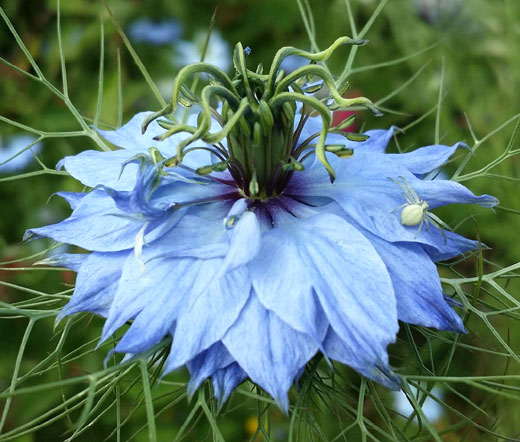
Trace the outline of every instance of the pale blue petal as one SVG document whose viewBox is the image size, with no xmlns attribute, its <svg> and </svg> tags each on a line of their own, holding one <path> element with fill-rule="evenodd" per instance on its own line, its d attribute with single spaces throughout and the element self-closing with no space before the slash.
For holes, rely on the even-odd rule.
<svg viewBox="0 0 520 442">
<path fill-rule="evenodd" d="M 132 156 L 138 153 L 142 153 L 149 152 L 151 147 L 157 148 L 166 159 L 176 155 L 178 143 L 189 136 L 185 133 L 179 133 L 171 136 L 162 141 L 157 141 L 153 138 L 164 134 L 167 130 L 160 126 L 156 120 L 151 123 L 144 134 L 142 132 L 142 125 L 146 118 L 151 115 L 151 112 L 142 112 L 133 116 L 132 119 L 120 128 L 112 131 L 98 130 L 99 133 L 107 140 L 114 145 L 130 151 Z M 183 160 L 183 164 L 194 169 L 201 166 L 211 164 L 211 156 L 208 151 L 197 150 L 189 153 Z M 187 122 L 188 125 L 197 126 L 197 115 L 190 115 Z M 218 124 L 215 120 L 211 125 L 217 129 Z"/>
<path fill-rule="evenodd" d="M 66 316 L 80 312 L 88 312 L 98 314 L 106 317 L 111 305 L 118 287 L 119 278 L 121 277 L 122 267 L 128 255 L 128 252 L 104 253 L 94 253 L 89 254 L 79 269 L 74 292 L 69 302 L 60 312 L 57 317 L 58 321 Z"/>
<path fill-rule="evenodd" d="M 115 251 L 133 247 L 135 237 L 142 226 L 144 222 L 128 216 L 119 210 L 112 199 L 103 190 L 94 190 L 83 198 L 70 217 L 56 224 L 28 230 L 23 239 L 31 239 L 35 237 L 48 237 L 61 242 L 76 245 L 88 250 L 109 251 Z"/>
<path fill-rule="evenodd" d="M 193 290 L 186 295 L 179 310 L 172 347 L 167 361 L 165 371 L 170 371 L 184 364 L 222 338 L 231 325 L 235 322 L 249 297 L 251 284 L 246 267 L 240 267 L 210 283 L 209 287 L 201 293 Z M 207 272 L 207 265 L 201 267 L 201 272 Z"/>
<path fill-rule="evenodd" d="M 318 348 L 311 337 L 297 331 L 281 320 L 272 312 L 264 308 L 253 293 L 239 318 L 228 331 L 222 341 L 235 360 L 251 379 L 269 393 L 275 400 L 282 410 L 288 411 L 288 400 L 287 393 L 300 369 L 316 352 Z"/>
<path fill-rule="evenodd" d="M 229 397 L 232 392 L 236 387 L 247 379 L 247 375 L 236 362 L 226 367 L 218 370 L 212 375 L 213 390 L 218 403 L 218 407 L 221 407 Z"/>
<path fill-rule="evenodd" d="M 175 278 L 179 278 L 184 273 L 189 273 L 191 263 L 190 260 L 181 260 L 173 265 L 173 260 L 158 260 L 152 265 L 145 266 L 131 253 L 124 264 L 122 274 L 119 281 L 118 290 L 114 298 L 107 320 L 104 325 L 101 341 L 107 340 L 115 331 L 129 320 L 133 319 L 148 305 L 157 305 L 156 301 L 170 295 L 169 306 L 177 307 L 179 300 L 171 295 L 176 283 Z M 166 325 L 171 326 L 172 321 Z"/>
<path fill-rule="evenodd" d="M 70 192 L 57 192 L 53 195 L 61 196 L 60 197 L 64 198 L 73 210 L 77 208 L 79 204 L 88 193 Z"/>
<path fill-rule="evenodd" d="M 254 289 L 260 301 L 266 309 L 273 311 L 277 316 L 296 330 L 310 335 L 319 346 L 323 340 L 329 324 L 327 319 L 313 291 L 313 280 L 306 263 L 302 260 L 299 251 L 301 245 L 296 235 L 278 227 L 264 232 L 262 239 L 262 248 L 254 260 L 248 264 Z"/>
<path fill-rule="evenodd" d="M 116 205 L 113 199 L 101 189 L 95 189 L 86 196 L 82 200 L 70 217 L 56 224 L 28 230 L 24 237 L 24 241 L 41 237 L 49 237 L 57 241 L 75 245 L 85 249 L 103 252 L 109 252 L 129 249 L 135 246 L 137 233 L 147 224 L 145 235 L 145 241 L 150 242 L 159 237 L 174 226 L 184 215 L 184 211 L 167 211 L 160 217 L 150 221 L 138 214 L 133 215 L 122 212 Z"/>
<path fill-rule="evenodd" d="M 231 230 L 229 230 L 229 248 L 220 271 L 221 275 L 247 263 L 254 258 L 260 249 L 261 241 L 261 232 L 259 223 L 255 214 L 250 211 L 246 211 L 239 219 Z"/>
<path fill-rule="evenodd" d="M 323 214 L 306 218 L 296 218 L 285 212 L 281 211 L 274 214 L 276 229 L 280 229 L 298 245 L 300 255 L 325 313 L 335 331 L 342 337 L 355 336 L 356 341 L 365 343 L 364 352 L 369 350 L 373 356 L 383 361 L 387 358 L 386 346 L 394 341 L 398 328 L 396 305 L 392 284 L 385 265 L 370 242 L 354 227 L 339 216 Z"/>
<path fill-rule="evenodd" d="M 189 183 L 177 181 L 172 183 L 164 184 L 157 188 L 153 193 L 150 199 L 150 205 L 157 207 L 165 207 L 173 205 L 180 205 L 192 202 L 201 202 L 213 200 L 223 200 L 227 198 L 231 198 L 238 199 L 239 195 L 236 187 L 212 182 Z"/>
<path fill-rule="evenodd" d="M 345 136 L 338 134 L 328 134 L 326 140 L 326 144 L 341 144 L 349 149 L 362 150 L 366 152 L 379 153 L 384 153 L 388 144 L 392 137 L 395 130 L 393 126 L 389 129 L 376 129 L 365 132 L 364 135 L 370 136 L 367 140 L 360 142 L 348 140 Z M 321 118 L 316 117 L 314 118 L 309 118 L 304 127 L 298 140 L 298 143 L 301 143 L 314 134 L 319 133 L 322 127 L 322 123 Z M 299 120 L 298 117 L 295 121 L 295 129 L 298 124 Z M 337 157 L 331 154 L 332 159 Z"/>
<path fill-rule="evenodd" d="M 221 218 L 213 220 L 209 220 L 203 217 L 195 216 L 188 213 L 179 222 L 175 227 L 154 241 L 144 246 L 143 251 L 143 262 L 153 264 L 153 260 L 159 257 L 190 257 L 204 259 L 220 257 L 225 256 L 229 248 L 228 238 L 227 233 Z M 210 205 L 217 210 L 219 205 L 214 203 Z M 226 212 L 229 205 L 227 205 Z"/>
<path fill-rule="evenodd" d="M 397 302 L 398 319 L 405 322 L 435 328 L 441 330 L 447 330 L 459 332 L 466 332 L 461 319 L 453 309 L 445 302 L 439 277 L 436 266 L 420 245 L 411 243 L 389 243 L 367 232 L 366 234 L 383 260 L 391 277 Z"/>
<path fill-rule="evenodd" d="M 458 204 L 477 204 L 483 207 L 491 208 L 495 206 L 499 203 L 496 197 L 485 195 L 476 196 L 464 186 L 456 182 L 448 180 L 418 180 L 413 183 L 413 187 L 420 198 L 428 203 L 431 209 L 453 203 Z"/>
<path fill-rule="evenodd" d="M 375 153 L 384 153 L 395 131 L 395 127 L 393 126 L 386 130 L 380 129 L 369 130 L 363 134 L 370 136 L 367 140 L 360 142 L 350 141 L 348 139 L 346 144 L 345 142 L 345 147 L 353 149 L 359 151 Z"/>
<path fill-rule="evenodd" d="M 64 267 L 77 272 L 89 255 L 84 253 L 68 254 L 70 253 L 61 253 L 52 255 L 45 259 L 37 262 L 35 265 L 47 266 L 58 267 Z"/>
<path fill-rule="evenodd" d="M 343 339 L 330 327 L 323 344 L 325 355 L 332 360 L 338 361 L 351 367 L 363 375 L 393 390 L 400 390 L 400 380 L 392 371 L 388 366 L 386 360 L 381 360 L 374 356 L 365 342 L 357 339 L 355 335 L 348 336 L 348 339 Z"/>
<path fill-rule="evenodd" d="M 123 164 L 136 154 L 135 152 L 124 150 L 118 150 L 106 152 L 88 150 L 80 153 L 74 156 L 68 156 L 62 159 L 57 165 L 57 169 L 65 168 L 65 170 L 84 185 L 92 188 L 101 185 L 122 191 L 127 190 L 131 190 L 135 185 L 137 172 L 138 168 L 137 164 L 129 164 L 123 168 Z"/>
<path fill-rule="evenodd" d="M 426 233 L 427 236 L 431 245 L 421 244 L 423 248 L 434 262 L 449 260 L 469 251 L 479 249 L 479 241 L 468 239 L 462 236 L 447 230 L 441 231 L 435 227 L 430 227 Z M 488 248 L 484 244 L 480 244 L 483 249 Z"/>
<path fill-rule="evenodd" d="M 443 165 L 453 154 L 459 147 L 468 147 L 463 143 L 457 143 L 453 146 L 437 145 L 432 145 L 419 148 L 410 152 L 397 154 L 390 154 L 387 156 L 393 160 L 401 166 L 403 166 L 415 175 L 420 175 L 425 174 Z"/>
<path fill-rule="evenodd" d="M 141 112 L 136 114 L 126 123 L 121 127 L 115 130 L 105 130 L 97 129 L 100 134 L 108 141 L 114 145 L 132 152 L 131 155 L 132 156 L 140 152 L 147 152 L 151 147 L 155 147 L 161 145 L 163 149 L 167 146 L 171 149 L 174 147 L 168 142 L 156 142 L 153 138 L 162 134 L 166 131 L 158 125 L 156 121 L 152 122 L 144 134 L 142 132 L 142 126 L 146 118 L 150 116 L 153 112 Z M 172 150 L 169 156 L 176 154 Z"/>
<path fill-rule="evenodd" d="M 114 351 L 135 353 L 142 352 L 161 341 L 169 333 L 178 317 L 180 310 L 188 300 L 207 289 L 213 281 L 221 260 L 217 259 L 210 260 L 180 259 L 158 259 L 151 265 L 145 266 L 144 270 L 134 257 L 135 262 L 126 262 L 116 296 L 103 332 L 103 340 L 130 318 L 135 318 L 132 324 L 116 347 Z M 134 276 L 128 273 L 133 270 Z M 181 335 L 179 339 L 187 339 Z"/>
<path fill-rule="evenodd" d="M 231 365 L 234 361 L 232 357 L 226 348 L 221 342 L 217 342 L 209 348 L 201 353 L 186 364 L 190 373 L 190 380 L 187 387 L 188 397 L 192 397 L 203 381 L 219 370 Z"/>
<path fill-rule="evenodd" d="M 367 154 L 359 151 L 351 158 L 342 160 L 335 169 L 337 176 L 335 182 L 331 185 L 327 172 L 320 164 L 294 175 L 286 190 L 286 194 L 305 197 L 312 196 L 331 198 L 339 204 L 348 216 L 365 229 L 388 241 L 394 242 L 398 241 L 417 242 L 435 249 L 442 254 L 446 242 L 437 227 L 423 228 L 419 231 L 419 226 L 405 226 L 401 224 L 400 209 L 406 202 L 402 189 L 389 178 L 400 181 L 402 176 L 417 193 L 420 199 L 425 200 L 432 208 L 451 203 L 474 203 L 489 207 L 497 203 L 495 198 L 484 195 L 479 197 L 475 196 L 463 186 L 453 182 L 437 180 L 420 180 L 406 169 L 383 155 Z"/>
</svg>

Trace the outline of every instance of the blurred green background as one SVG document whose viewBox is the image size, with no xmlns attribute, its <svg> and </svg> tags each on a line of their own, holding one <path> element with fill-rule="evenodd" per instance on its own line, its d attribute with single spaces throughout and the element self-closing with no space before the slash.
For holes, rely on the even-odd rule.
<svg viewBox="0 0 520 442">
<path fill-rule="evenodd" d="M 434 143 L 436 110 L 444 65 L 444 76 L 440 128 L 441 143 L 450 145 L 461 140 L 473 145 L 468 121 L 479 140 L 520 112 L 520 0 L 391 0 L 385 5 L 366 37 L 371 43 L 359 49 L 350 79 L 353 90 L 381 103 L 386 113 L 381 119 L 362 112 L 358 116 L 362 129 L 411 126 L 392 149 L 409 149 Z M 309 49 L 309 42 L 296 0 L 107 0 L 111 11 L 166 101 L 176 73 L 185 63 L 195 61 L 217 6 L 208 60 L 229 69 L 232 46 L 239 41 L 252 49 L 248 64 L 268 66 L 278 47 L 289 45 Z M 84 118 L 94 120 L 98 101 L 101 20 L 104 32 L 104 75 L 100 125 L 111 129 L 141 110 L 159 110 L 160 103 L 146 82 L 103 4 L 95 0 L 65 0 L 61 6 L 61 27 L 71 101 Z M 21 244 L 21 239 L 26 228 L 57 222 L 69 214 L 65 203 L 49 196 L 58 190 L 81 191 L 79 184 L 65 176 L 44 174 L 15 179 L 11 177 L 40 169 L 32 154 L 14 170 L 7 164 L 0 167 L 0 260 L 7 263 L 39 252 L 51 244 L 43 241 Z M 517 158 L 511 157 L 492 170 L 493 176 L 463 182 L 476 193 L 496 194 L 501 203 L 494 213 L 473 208 L 445 208 L 441 217 L 463 234 L 475 238 L 477 224 L 482 240 L 492 249 L 485 252 L 485 272 L 519 261 L 520 200 L 518 186 L 520 167 Z M 25 131 L 6 123 L 5 118 L 42 131 L 75 131 L 80 128 L 65 104 L 40 83 L 33 81 L 5 64 L 0 64 L 0 145 L 0 163 L 15 154 L 13 143 Z M 61 65 L 56 31 L 57 11 L 56 0 L 3 0 L 1 6 L 49 81 L 61 90 Z M 17 303 L 31 298 L 32 293 L 20 286 L 54 294 L 70 289 L 74 275 L 65 272 L 19 271 L 20 267 L 29 267 L 37 258 L 3 265 L 0 270 L 0 303 Z M 33 385 L 101 370 L 107 349 L 92 351 L 103 321 L 85 315 L 72 327 L 64 345 L 64 354 L 82 346 L 85 355 L 64 365 L 66 372 L 50 370 L 28 381 Z M 191 410 L 187 401 L 171 382 L 186 382 L 185 372 L 170 375 L 153 392 L 157 398 L 156 411 L 165 409 L 156 421 L 159 440 L 172 440 Z M 345 0 L 311 0 L 318 45 L 323 49 L 340 35 L 352 35 Z M 249 440 L 257 426 L 257 401 L 236 393 L 218 422 L 224 437 L 231 441 Z M 0 320 L 0 392 L 8 388 L 28 320 L 11 316 Z M 3 432 L 7 434 L 60 403 L 63 391 L 59 390 L 14 398 Z M 486 415 L 476 421 L 510 437 L 520 437 L 519 412 L 506 400 L 493 400 L 468 390 L 463 393 L 477 404 L 487 403 Z M 129 387 L 121 405 L 122 420 L 128 417 L 121 430 L 121 440 L 148 440 L 144 407 L 138 407 L 143 392 L 131 383 L 139 370 L 135 370 L 121 388 Z M 20 366 L 20 374 L 28 371 L 55 349 L 63 326 L 53 329 L 53 317 L 37 321 Z M 518 374 L 518 363 L 497 355 L 467 352 L 455 358 L 450 373 L 503 374 L 505 369 Z M 44 165 L 52 169 L 61 157 L 95 147 L 89 138 L 49 138 L 33 148 Z M 499 157 L 509 143 L 520 148 L 518 139 L 513 139 L 514 120 L 483 143 L 462 174 L 478 170 Z M 12 440 L 25 441 L 66 440 L 80 411 L 72 411 L 71 420 L 63 418 Z M 28 72 L 35 73 L 4 22 L 0 24 L 0 57 Z M 112 432 L 117 415 L 113 406 L 76 440 L 117 440 Z M 322 407 L 315 417 L 325 430 L 322 434 L 309 435 L 309 440 L 331 440 L 349 424 Z M 518 355 L 519 332 L 513 317 L 493 317 L 493 324 Z M 358 32 L 370 18 L 380 2 L 375 0 L 353 0 L 349 1 Z M 480 323 L 474 323 L 464 343 L 499 351 L 500 347 Z M 483 430 L 462 428 L 446 432 L 444 440 L 500 440 Z M 286 440 L 290 420 L 271 407 L 272 440 Z M 410 372 L 421 372 L 410 352 L 395 349 L 395 360 Z M 202 418 L 185 440 L 213 440 L 207 422 Z M 475 411 L 472 404 L 449 392 L 444 400 L 463 414 Z M 446 349 L 441 342 L 432 344 L 419 332 L 417 345 L 440 357 Z M 331 71 L 341 73 L 348 56 L 348 48 L 342 48 L 330 60 Z M 337 369 L 344 378 L 345 401 L 355 401 L 348 388 L 359 379 L 349 370 Z M 475 259 L 470 259 L 456 268 L 466 276 L 475 275 Z M 435 426 L 449 428 L 460 417 L 446 412 Z M 345 433 L 349 440 L 362 440 L 356 428 Z M 462 157 L 445 167 L 448 176 L 455 171 Z M 365 403 L 366 413 L 377 421 L 374 410 Z M 58 309 L 64 301 L 57 299 L 48 307 Z M 517 296 L 513 280 L 507 291 Z M 499 302 L 491 294 L 486 306 Z M 416 428 L 418 441 L 427 433 Z M 24 138 L 20 150 L 32 142 Z"/>
</svg>

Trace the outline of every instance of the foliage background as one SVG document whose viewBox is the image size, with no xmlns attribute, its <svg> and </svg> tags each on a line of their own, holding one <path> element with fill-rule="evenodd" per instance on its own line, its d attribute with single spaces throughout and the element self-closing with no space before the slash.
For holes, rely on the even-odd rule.
<svg viewBox="0 0 520 442">
<path fill-rule="evenodd" d="M 392 148 L 405 150 L 433 143 L 437 134 L 445 145 L 462 140 L 473 146 L 471 129 L 479 141 L 491 133 L 459 176 L 476 171 L 475 178 L 464 182 L 476 193 L 494 193 L 502 203 L 495 213 L 458 207 L 442 210 L 442 218 L 468 237 L 480 236 L 490 249 L 455 266 L 441 266 L 441 275 L 475 276 L 481 263 L 484 275 L 519 261 L 520 199 L 518 195 L 519 163 L 513 154 L 487 173 L 477 172 L 500 156 L 509 144 L 512 151 L 520 147 L 514 131 L 520 109 L 520 3 L 516 0 L 471 0 L 389 0 L 366 35 L 371 43 L 358 51 L 351 78 L 352 88 L 382 105 L 386 113 L 380 120 L 365 113 L 359 115 L 360 126 L 367 129 L 395 125 L 407 131 Z M 59 190 L 80 191 L 81 187 L 64 174 L 36 173 L 40 168 L 35 160 L 26 170 L 27 176 L 0 171 L 0 307 L 0 392 L 12 388 L 12 377 L 31 373 L 17 388 L 29 388 L 28 394 L 12 397 L 0 440 L 35 441 L 67 440 L 150 440 L 145 394 L 139 364 L 119 379 L 92 414 L 83 393 L 90 381 L 40 391 L 30 388 L 101 371 L 108 347 L 93 351 L 103 322 L 89 314 L 54 328 L 53 316 L 70 293 L 74 275 L 66 272 L 34 270 L 30 267 L 39 257 L 17 260 L 40 253 L 52 244 L 43 242 L 20 243 L 26 228 L 59 221 L 68 214 L 64 202 L 48 196 Z M 174 373 L 150 388 L 153 394 L 157 440 L 172 440 L 179 434 L 187 440 L 287 440 L 365 440 L 373 434 L 372 440 L 430 440 L 431 430 L 393 414 L 391 396 L 379 388 L 365 385 L 352 371 L 338 367 L 333 376 L 324 366 L 305 375 L 310 395 L 291 393 L 302 409 L 292 421 L 269 405 L 269 400 L 248 383 L 235 394 L 223 412 L 217 414 L 206 385 L 203 398 L 187 401 L 184 392 L 185 372 Z M 141 110 L 157 110 L 160 106 L 102 3 L 96 0 L 66 0 L 61 4 L 61 31 L 71 103 L 88 122 L 97 117 L 102 20 L 103 24 L 104 67 L 100 124 L 110 129 Z M 405 328 L 392 349 L 393 363 L 407 374 L 466 376 L 519 374 L 520 332 L 516 314 L 519 284 L 510 271 L 497 285 L 477 290 L 479 311 L 486 313 L 466 318 L 470 334 L 454 341 L 453 335 Z M 268 65 L 276 50 L 285 44 L 309 49 L 309 41 L 296 0 L 198 0 L 166 1 L 108 0 L 109 5 L 123 31 L 135 20 L 174 18 L 182 24 L 182 39 L 189 41 L 208 28 L 216 5 L 215 26 L 231 46 L 238 41 L 252 48 L 249 66 Z M 520 439 L 520 407 L 511 405 L 517 396 L 518 378 L 512 378 L 507 396 L 498 394 L 503 388 L 492 384 L 487 392 L 470 383 L 446 384 L 443 403 L 448 410 L 435 426 L 445 440 L 505 440 L 496 434 Z M 0 64 L 0 133 L 4 138 L 22 130 L 5 119 L 50 133 L 78 131 L 78 124 L 65 104 L 40 83 L 36 83 L 5 64 Z M 1 5 L 47 79 L 59 89 L 62 83 L 56 0 L 4 0 Z M 375 0 L 311 0 L 318 46 L 325 47 L 340 35 L 353 35 L 347 6 L 359 31 L 381 3 Z M 166 100 L 178 66 L 173 63 L 177 43 L 155 45 L 133 41 L 133 47 Z M 87 137 L 45 137 L 39 159 L 50 169 L 63 157 L 95 146 Z M 34 72 L 5 24 L 0 23 L 0 57 L 28 72 Z M 33 321 L 8 309 L 12 306 L 52 313 Z M 348 60 L 348 48 L 335 53 L 330 65 L 339 74 Z M 455 174 L 464 154 L 445 168 L 448 175 Z M 513 300 L 500 299 L 502 287 Z M 22 427 L 50 410 L 44 419 Z M 63 407 L 64 400 L 76 396 L 76 401 Z M 359 400 L 367 388 L 371 391 L 364 402 Z M 371 426 L 389 427 L 381 434 Z M 474 287 L 463 287 L 471 296 Z M 210 426 L 217 423 L 220 433 Z M 26 350 L 20 352 L 26 337 Z"/>
</svg>

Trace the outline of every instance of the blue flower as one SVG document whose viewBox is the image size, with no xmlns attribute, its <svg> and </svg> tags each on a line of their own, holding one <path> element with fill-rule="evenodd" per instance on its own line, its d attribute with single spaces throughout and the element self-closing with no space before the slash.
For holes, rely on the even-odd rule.
<svg viewBox="0 0 520 442">
<path fill-rule="evenodd" d="M 183 66 L 201 61 L 202 52 L 206 41 L 207 32 L 200 31 L 195 34 L 192 41 L 179 40 L 174 46 L 176 53 L 173 59 L 173 63 L 178 66 Z M 231 66 L 231 60 L 229 56 L 229 45 L 224 39 L 218 30 L 213 30 L 206 51 L 204 59 L 207 62 L 218 67 L 224 71 L 228 71 Z"/>
<path fill-rule="evenodd" d="M 35 138 L 27 135 L 14 135 L 3 140 L 0 137 L 0 173 L 13 172 L 23 170 L 34 160 L 34 156 L 41 148 L 41 143 L 34 144 Z M 32 145 L 29 149 L 26 148 Z"/>
<path fill-rule="evenodd" d="M 45 263 L 69 267 L 78 273 L 74 294 L 57 318 L 88 311 L 106 317 L 101 343 L 126 323 L 132 322 L 115 348 L 116 353 L 140 354 L 170 335 L 173 339 L 164 372 L 186 365 L 190 371 L 189 394 L 193 394 L 204 380 L 211 377 L 217 399 L 224 402 L 235 387 L 247 378 L 265 389 L 284 411 L 288 409 L 288 391 L 310 359 L 321 353 L 392 389 L 399 389 L 400 381 L 389 365 L 387 346 L 395 341 L 400 321 L 448 331 L 465 332 L 461 319 L 444 298 L 435 261 L 449 259 L 478 247 L 478 243 L 447 230 L 431 210 L 451 203 L 494 206 L 498 200 L 488 195 L 476 196 L 463 186 L 452 181 L 423 179 L 427 174 L 443 165 L 460 146 L 430 145 L 405 154 L 385 153 L 394 128 L 352 135 L 333 128 L 324 133 L 325 112 L 320 120 L 303 106 L 278 106 L 278 102 L 295 98 L 320 110 L 322 106 L 295 84 L 295 92 L 267 93 L 250 115 L 247 96 L 226 118 L 223 108 L 235 104 L 234 93 L 248 95 L 247 90 L 225 92 L 221 86 L 209 85 L 203 94 L 216 91 L 228 101 L 211 113 L 219 118 L 206 120 L 208 102 L 201 101 L 201 117 L 191 116 L 185 124 L 155 120 L 158 114 L 140 113 L 116 131 L 99 131 L 104 138 L 121 149 L 109 152 L 87 151 L 63 159 L 59 165 L 92 191 L 84 193 L 60 193 L 71 204 L 72 216 L 57 224 L 28 230 L 25 238 L 46 237 L 86 249 L 92 253 L 54 255 Z M 305 66 L 291 74 L 321 73 L 318 66 Z M 419 206 L 419 217 L 411 221 L 404 214 Z M 325 56 L 285 48 L 314 60 Z M 269 78 L 259 76 L 258 86 L 269 90 Z M 210 70 L 224 82 L 227 78 L 203 63 L 197 68 Z M 243 56 L 239 44 L 235 64 L 239 67 Z M 276 60 L 271 72 L 279 77 Z"/>
<path fill-rule="evenodd" d="M 154 45 L 163 45 L 170 44 L 178 40 L 182 33 L 182 25 L 177 20 L 171 19 L 167 19 L 159 21 L 152 21 L 148 19 L 140 19 L 130 23 L 128 30 L 131 39 L 137 42 L 142 42 Z"/>
</svg>

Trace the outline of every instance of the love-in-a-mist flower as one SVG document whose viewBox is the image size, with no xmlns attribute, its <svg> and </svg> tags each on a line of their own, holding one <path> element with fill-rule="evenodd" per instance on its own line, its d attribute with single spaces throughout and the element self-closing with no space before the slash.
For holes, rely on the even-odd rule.
<svg viewBox="0 0 520 442">
<path fill-rule="evenodd" d="M 490 208 L 498 202 L 491 195 L 476 196 L 458 183 L 447 180 L 423 180 L 424 175 L 444 164 L 459 146 L 432 145 L 404 154 L 384 153 L 394 130 L 370 130 L 364 135 L 342 132 L 343 126 L 331 127 L 331 111 L 362 105 L 377 112 L 367 98 L 342 99 L 343 85 L 336 85 L 327 70 L 314 62 L 287 75 L 278 67 L 285 57 L 297 54 L 317 63 L 325 60 L 338 45 L 363 43 L 340 37 L 328 50 L 313 54 L 291 48 L 281 48 L 267 73 L 246 69 L 244 48 L 238 43 L 234 53 L 235 77 L 231 78 L 211 64 L 196 63 L 181 70 L 175 81 L 171 104 L 158 113 L 139 113 L 120 129 L 100 132 L 107 141 L 120 148 L 109 152 L 87 151 L 63 159 L 59 165 L 92 191 L 84 193 L 60 193 L 74 209 L 70 217 L 57 224 L 28 230 L 26 237 L 48 237 L 92 252 L 51 257 L 46 263 L 66 266 L 78 272 L 75 292 L 57 319 L 80 312 L 92 312 L 106 318 L 101 340 L 105 341 L 119 328 L 130 323 L 114 351 L 131 354 L 143 353 L 170 334 L 172 342 L 164 372 L 186 365 L 192 375 L 188 388 L 191 395 L 204 380 L 211 377 L 216 397 L 222 402 L 246 377 L 266 390 L 285 411 L 288 407 L 288 391 L 309 360 L 319 352 L 388 387 L 399 388 L 399 379 L 389 366 L 387 346 L 395 340 L 399 321 L 463 333 L 462 320 L 445 300 L 435 263 L 478 247 L 478 243 L 449 231 L 431 211 L 450 203 L 477 204 Z M 200 113 L 184 122 L 161 119 L 174 113 L 177 103 L 200 108 Z M 212 79 L 198 94 L 189 90 L 191 77 L 203 72 Z M 321 84 L 329 93 L 313 96 Z"/>
<path fill-rule="evenodd" d="M 0 174 L 10 172 L 20 171 L 26 168 L 31 162 L 35 161 L 35 156 L 41 149 L 41 143 L 36 142 L 35 138 L 28 135 L 18 135 L 20 134 L 7 137 L 0 137 Z"/>
</svg>

